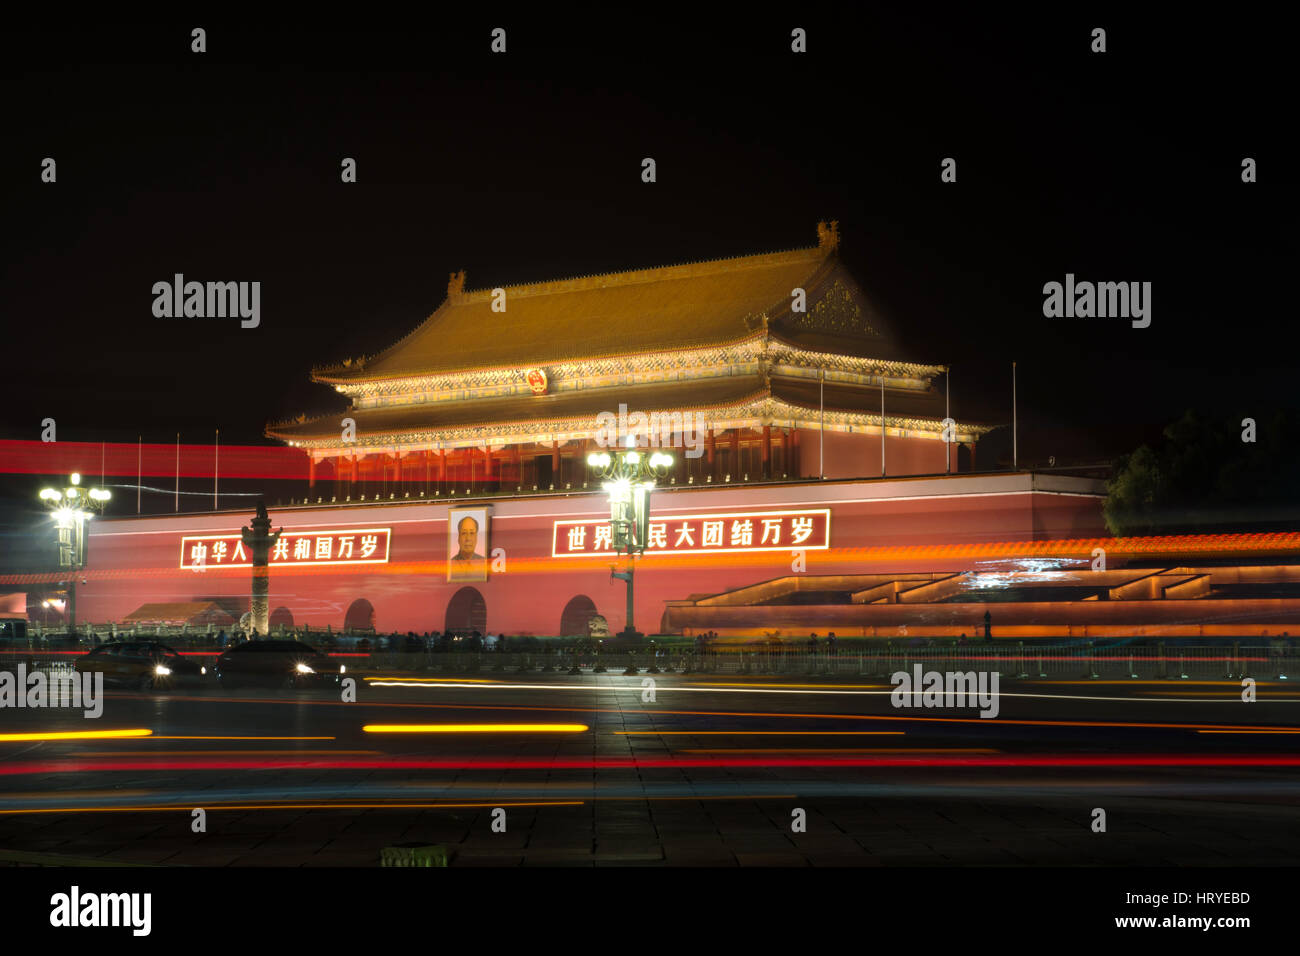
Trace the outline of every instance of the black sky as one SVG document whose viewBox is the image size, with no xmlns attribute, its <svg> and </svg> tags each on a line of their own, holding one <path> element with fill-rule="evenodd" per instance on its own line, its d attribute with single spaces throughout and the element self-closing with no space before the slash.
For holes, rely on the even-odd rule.
<svg viewBox="0 0 1300 956">
<path fill-rule="evenodd" d="M 418 325 L 444 298 L 448 272 L 466 268 L 471 289 L 813 245 L 818 219 L 839 219 L 844 260 L 885 308 L 914 360 L 952 364 L 956 417 L 994 423 L 1010 419 L 1010 361 L 1018 360 L 1021 427 L 1041 443 L 1086 441 L 1117 452 L 1191 406 L 1260 418 L 1293 399 L 1288 284 L 1294 263 L 1292 186 L 1280 142 L 1292 122 L 1281 27 L 1256 11 L 1239 22 L 1142 18 L 1120 12 L 956 14 L 926 5 L 906 14 L 739 7 L 726 19 L 642 10 L 533 17 L 488 10 L 476 19 L 285 27 L 256 20 L 12 27 L 2 39 L 7 115 L 3 166 L 6 393 L 0 437 L 38 439 L 42 418 L 55 417 L 61 440 L 186 441 L 260 442 L 267 419 L 340 407 L 334 394 L 309 382 L 310 366 L 385 347 Z M 197 279 L 262 281 L 262 327 L 244 331 L 236 321 L 154 319 L 151 286 L 178 271 Z M 1153 282 L 1153 325 L 1140 331 L 1121 320 L 1045 320 L 1041 286 L 1070 272 L 1084 279 Z M 189 53 L 192 26 L 207 27 L 209 53 Z M 809 53 L 789 53 L 791 27 L 808 29 Z M 357 158 L 359 183 L 338 182 L 342 157 Z M 507 28 L 508 53 L 489 53 L 491 27 Z M 1108 53 L 1088 52 L 1092 27 L 1108 29 Z M 58 184 L 38 181 L 43 156 L 57 158 Z M 1258 159 L 1260 183 L 1241 183 L 1242 157 Z M 940 183 L 940 159 L 957 158 L 958 183 Z M 640 160 L 655 157 L 659 182 L 641 183 Z"/>
</svg>

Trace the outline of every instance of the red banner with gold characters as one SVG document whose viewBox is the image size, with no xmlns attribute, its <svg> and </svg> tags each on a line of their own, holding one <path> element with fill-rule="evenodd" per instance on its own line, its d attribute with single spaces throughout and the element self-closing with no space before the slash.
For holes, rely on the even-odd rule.
<svg viewBox="0 0 1300 956">
<path fill-rule="evenodd" d="M 270 549 L 268 557 L 270 566 L 309 565 L 375 564 L 388 562 L 391 532 L 389 528 L 306 531 L 284 531 Z M 244 545 L 239 532 L 222 535 L 183 536 L 181 540 L 180 568 L 252 567 L 251 549 Z"/>
<path fill-rule="evenodd" d="M 646 554 L 689 554 L 827 549 L 829 545 L 830 509 L 660 516 L 650 517 Z M 554 521 L 552 557 L 569 557 L 615 553 L 609 519 Z"/>
</svg>

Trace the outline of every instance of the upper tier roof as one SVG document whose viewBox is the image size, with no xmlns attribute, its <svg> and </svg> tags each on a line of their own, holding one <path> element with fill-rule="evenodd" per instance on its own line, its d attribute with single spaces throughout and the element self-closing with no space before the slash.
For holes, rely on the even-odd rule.
<svg viewBox="0 0 1300 956">
<path fill-rule="evenodd" d="M 483 369 L 540 367 L 564 361 L 721 345 L 751 337 L 766 316 L 772 329 L 793 342 L 854 355 L 887 358 L 891 351 L 884 339 L 885 323 L 837 258 L 837 230 L 820 225 L 821 244 L 812 248 L 509 287 L 505 287 L 505 312 L 493 312 L 493 290 L 462 291 L 463 273 L 453 276 L 446 301 L 411 334 L 377 355 L 314 372 L 316 381 L 343 384 Z M 791 314 L 792 291 L 800 287 L 807 292 L 807 312 Z"/>
</svg>

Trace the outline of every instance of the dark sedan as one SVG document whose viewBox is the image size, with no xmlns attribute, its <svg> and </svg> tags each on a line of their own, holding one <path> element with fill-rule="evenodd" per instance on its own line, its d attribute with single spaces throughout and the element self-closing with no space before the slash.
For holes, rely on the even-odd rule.
<svg viewBox="0 0 1300 956">
<path fill-rule="evenodd" d="M 279 640 L 253 640 L 238 645 L 224 652 L 216 661 L 215 672 L 222 686 L 228 690 L 247 685 L 258 685 L 291 688 L 311 687 L 339 684 L 346 668 L 303 642 Z"/>
<path fill-rule="evenodd" d="M 128 684 L 140 690 L 162 689 L 202 683 L 208 671 L 198 661 L 185 658 L 172 648 L 157 642 L 113 642 L 98 647 L 76 660 L 75 669 L 78 673 L 102 673 L 106 683 Z"/>
</svg>

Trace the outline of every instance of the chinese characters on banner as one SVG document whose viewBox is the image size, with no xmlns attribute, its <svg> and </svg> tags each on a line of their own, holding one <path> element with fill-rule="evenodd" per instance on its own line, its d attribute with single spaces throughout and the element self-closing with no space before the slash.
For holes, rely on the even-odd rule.
<svg viewBox="0 0 1300 956">
<path fill-rule="evenodd" d="M 649 523 L 646 553 L 683 554 L 761 551 L 778 551 L 827 549 L 829 544 L 830 509 L 813 510 L 662 516 L 652 516 Z M 554 521 L 552 557 L 564 557 L 615 553 L 608 519 Z"/>
<path fill-rule="evenodd" d="M 386 563 L 389 557 L 390 529 L 386 528 L 307 531 L 285 531 L 271 548 L 268 558 L 270 566 Z M 251 549 L 244 545 L 239 532 L 227 535 L 184 536 L 181 540 L 180 568 L 252 567 Z"/>
</svg>

